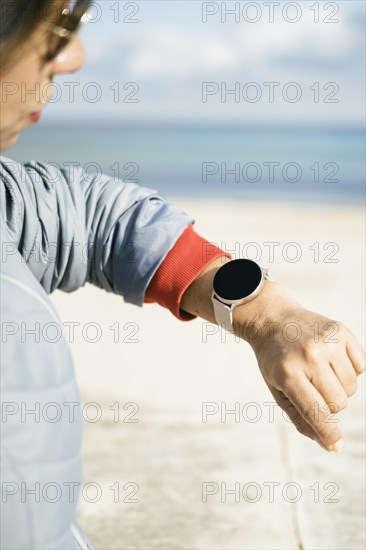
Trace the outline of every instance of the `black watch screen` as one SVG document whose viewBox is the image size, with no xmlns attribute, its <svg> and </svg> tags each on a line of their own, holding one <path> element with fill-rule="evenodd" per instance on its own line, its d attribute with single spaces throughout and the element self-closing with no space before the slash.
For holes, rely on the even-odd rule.
<svg viewBox="0 0 366 550">
<path fill-rule="evenodd" d="M 257 289 L 261 282 L 262 278 L 262 271 L 259 265 L 254 261 L 247 259 L 237 259 L 224 264 L 216 273 L 214 277 L 213 284 L 214 292 L 221 298 L 225 300 L 237 300 L 242 299 L 250 295 Z"/>
</svg>

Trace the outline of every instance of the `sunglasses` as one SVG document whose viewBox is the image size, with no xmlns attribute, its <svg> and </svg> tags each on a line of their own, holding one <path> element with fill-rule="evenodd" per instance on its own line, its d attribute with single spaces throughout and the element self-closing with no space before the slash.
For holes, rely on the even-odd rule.
<svg viewBox="0 0 366 550">
<path fill-rule="evenodd" d="M 63 9 L 60 17 L 56 23 L 49 24 L 49 29 L 50 35 L 47 53 L 45 57 L 46 62 L 51 61 L 57 57 L 60 52 L 64 49 L 85 21 L 85 16 L 92 3 L 92 0 L 75 0 L 68 5 L 68 7 Z"/>
</svg>

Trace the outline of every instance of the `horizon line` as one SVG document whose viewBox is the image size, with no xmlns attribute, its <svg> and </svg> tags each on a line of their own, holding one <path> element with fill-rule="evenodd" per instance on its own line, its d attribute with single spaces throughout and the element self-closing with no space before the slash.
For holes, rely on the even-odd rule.
<svg viewBox="0 0 366 550">
<path fill-rule="evenodd" d="M 243 123 L 235 123 L 217 122 L 211 123 L 206 121 L 202 122 L 192 121 L 159 121 L 155 120 L 139 121 L 134 122 L 129 120 L 117 122 L 116 121 L 106 122 L 102 120 L 93 121 L 93 123 L 87 120 L 72 120 L 68 121 L 62 120 L 59 121 L 55 120 L 38 126 L 37 130 L 42 129 L 48 129 L 76 127 L 85 128 L 95 127 L 104 128 L 113 128 L 140 129 L 155 128 L 169 129 L 173 128 L 186 129 L 209 129 L 252 130 L 299 131 L 336 132 L 361 133 L 365 134 L 365 125 L 343 125 L 339 124 L 329 125 L 274 124 L 252 123 L 247 124 Z"/>
</svg>

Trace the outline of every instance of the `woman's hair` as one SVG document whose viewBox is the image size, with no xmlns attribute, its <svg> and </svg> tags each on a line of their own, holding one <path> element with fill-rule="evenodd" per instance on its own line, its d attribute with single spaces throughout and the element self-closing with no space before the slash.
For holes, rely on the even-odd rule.
<svg viewBox="0 0 366 550">
<path fill-rule="evenodd" d="M 66 4 L 65 0 L 1 0 L 0 7 L 0 69 L 2 73 L 8 68 L 12 60 L 19 49 L 26 41 L 43 21 L 55 22 L 60 13 L 60 7 Z"/>
</svg>

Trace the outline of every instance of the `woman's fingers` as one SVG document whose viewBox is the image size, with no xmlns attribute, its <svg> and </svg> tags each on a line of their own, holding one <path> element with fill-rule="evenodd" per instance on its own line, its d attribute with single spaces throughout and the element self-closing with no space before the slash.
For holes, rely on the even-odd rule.
<svg viewBox="0 0 366 550">
<path fill-rule="evenodd" d="M 291 403 L 299 412 L 304 421 L 310 426 L 320 440 L 329 451 L 338 450 L 340 440 L 342 436 L 337 424 L 338 420 L 333 418 L 332 412 L 322 396 L 314 385 L 308 379 L 305 375 L 300 374 L 287 381 L 282 390 Z"/>
<path fill-rule="evenodd" d="M 357 376 L 365 371 L 365 353 L 361 345 L 349 329 L 343 325 L 302 307 L 291 303 L 286 307 L 286 297 L 281 301 L 276 300 L 277 307 L 270 310 L 264 308 L 261 314 L 267 324 L 271 323 L 276 326 L 271 333 L 266 330 L 261 333 L 261 338 L 252 344 L 263 376 L 279 405 L 285 410 L 300 432 L 310 437 L 315 438 L 329 450 L 339 450 L 341 435 L 338 425 L 338 420 L 332 416 L 346 407 L 348 398 L 355 393 L 357 386 Z M 297 332 L 300 336 L 284 334 L 283 328 L 288 320 L 291 327 L 294 323 L 296 318 Z"/>
<path fill-rule="evenodd" d="M 328 364 L 319 368 L 318 364 L 315 368 L 311 369 L 308 376 L 309 380 L 318 391 L 323 398 L 332 413 L 336 413 L 342 410 L 347 406 L 348 398 L 348 393 L 337 376 L 331 365 Z M 341 369 L 341 377 L 346 377 L 343 373 L 343 369 Z"/>
<path fill-rule="evenodd" d="M 346 342 L 346 351 L 350 361 L 357 375 L 361 374 L 366 371 L 365 353 L 361 345 L 353 334 L 349 330 L 349 333 Z"/>
<path fill-rule="evenodd" d="M 348 398 L 350 397 L 356 392 L 358 384 L 357 383 L 357 376 L 354 369 L 352 364 L 347 354 L 344 355 L 346 356 L 341 360 L 330 361 L 330 365 L 334 373 L 345 392 Z"/>
<path fill-rule="evenodd" d="M 275 388 L 270 386 L 269 388 L 276 402 L 287 415 L 296 428 L 301 434 L 306 436 L 313 440 L 318 441 L 318 437 L 316 433 L 306 421 L 302 417 L 298 410 L 295 407 L 283 393 Z"/>
</svg>

